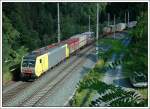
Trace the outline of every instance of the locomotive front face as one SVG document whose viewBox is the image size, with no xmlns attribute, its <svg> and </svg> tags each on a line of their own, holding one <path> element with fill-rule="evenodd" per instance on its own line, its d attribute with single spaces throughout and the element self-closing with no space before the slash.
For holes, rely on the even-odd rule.
<svg viewBox="0 0 150 109">
<path fill-rule="evenodd" d="M 23 77 L 31 77 L 35 76 L 35 60 L 31 59 L 23 59 L 22 61 L 21 68 L 21 72 Z"/>
</svg>

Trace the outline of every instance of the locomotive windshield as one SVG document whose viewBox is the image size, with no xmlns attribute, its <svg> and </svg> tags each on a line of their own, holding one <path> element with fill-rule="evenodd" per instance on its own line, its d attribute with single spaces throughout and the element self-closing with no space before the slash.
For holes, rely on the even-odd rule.
<svg viewBox="0 0 150 109">
<path fill-rule="evenodd" d="M 28 65 L 30 66 L 28 67 L 34 67 L 35 65 L 35 60 L 31 60 L 33 61 L 29 61 Z"/>
<path fill-rule="evenodd" d="M 35 60 L 24 60 L 22 64 L 22 67 L 34 67 L 35 65 Z"/>
<path fill-rule="evenodd" d="M 28 65 L 28 61 L 23 61 L 22 66 L 23 67 L 27 67 Z"/>
</svg>

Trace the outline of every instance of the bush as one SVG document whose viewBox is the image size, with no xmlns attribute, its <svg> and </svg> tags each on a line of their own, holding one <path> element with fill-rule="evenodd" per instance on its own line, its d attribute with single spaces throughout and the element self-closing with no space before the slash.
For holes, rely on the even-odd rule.
<svg viewBox="0 0 150 109">
<path fill-rule="evenodd" d="M 130 35 L 132 38 L 130 46 L 129 47 L 127 52 L 126 50 L 126 58 L 125 56 L 126 60 L 124 64 L 123 63 L 123 68 L 126 76 L 129 77 L 134 78 L 136 82 L 147 82 L 148 80 L 148 47 L 147 49 L 148 45 L 148 30 L 147 32 L 148 25 L 147 20 L 148 16 L 147 15 L 147 10 L 145 13 L 141 15 L 138 19 L 138 23 L 136 27 L 130 31 Z M 140 73 L 141 76 L 138 76 L 139 74 Z M 136 72 L 138 73 L 133 73 Z"/>
</svg>

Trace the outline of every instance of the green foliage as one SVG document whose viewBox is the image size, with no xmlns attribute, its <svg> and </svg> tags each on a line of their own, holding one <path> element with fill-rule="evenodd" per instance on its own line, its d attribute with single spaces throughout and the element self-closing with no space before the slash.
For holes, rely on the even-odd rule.
<svg viewBox="0 0 150 109">
<path fill-rule="evenodd" d="M 11 80 L 10 71 L 11 70 L 10 67 L 20 63 L 22 56 L 27 52 L 27 48 L 26 48 L 23 46 L 22 46 L 15 42 L 17 40 L 20 38 L 20 33 L 15 29 L 14 28 L 11 23 L 9 19 L 4 15 L 3 16 L 3 34 L 2 32 L 3 36 L 2 40 L 3 42 L 3 61 L 2 59 L 3 67 L 3 73 L 5 73 L 7 74 L 4 74 L 4 78 L 2 79 L 7 80 Z M 16 45 L 18 44 L 19 46 Z"/>
<path fill-rule="evenodd" d="M 72 105 L 75 106 L 85 106 L 85 104 L 82 104 L 85 97 L 87 97 L 87 92 L 90 97 L 85 100 L 87 100 L 86 103 L 88 102 L 89 104 L 87 105 L 92 106 L 102 106 L 102 103 L 105 103 L 107 107 L 108 106 L 116 107 L 118 106 L 129 107 L 129 106 L 133 107 L 138 106 L 147 106 L 147 100 L 146 100 L 137 92 L 133 90 L 129 90 L 121 88 L 122 87 L 117 87 L 112 85 L 108 85 L 98 80 L 98 78 L 92 78 L 89 74 L 89 78 L 84 79 L 79 83 L 79 87 L 76 92 L 73 98 Z M 93 97 L 91 97 L 95 95 L 95 94 L 97 95 L 97 99 L 93 101 Z M 90 89 L 90 93 L 89 91 Z"/>
<path fill-rule="evenodd" d="M 75 107 L 82 106 L 89 106 L 89 105 L 91 101 L 91 99 L 94 93 L 97 93 L 93 90 L 89 89 L 83 89 L 83 90 L 79 92 L 78 91 L 74 94 L 77 96 L 75 96 L 73 101 L 71 101 L 72 106 L 77 106 Z"/>
<path fill-rule="evenodd" d="M 104 62 L 108 61 L 106 60 L 111 58 L 113 53 L 114 53 L 115 51 L 116 55 L 120 55 L 121 53 L 126 51 L 127 48 L 122 44 L 120 40 L 117 40 L 112 38 L 108 39 L 109 38 L 103 38 L 105 39 L 102 39 L 99 41 L 99 45 L 103 47 L 107 47 L 108 49 L 108 50 L 104 52 L 100 52 L 102 51 L 101 49 L 99 53 L 99 57 L 100 57 L 106 61 Z"/>
<path fill-rule="evenodd" d="M 61 34 L 62 38 L 60 39 L 64 39 L 62 40 L 66 39 L 72 35 L 77 33 L 79 30 L 79 26 L 76 24 L 75 23 L 73 19 L 73 18 L 70 17 L 70 16 L 66 16 L 63 18 L 62 27 L 66 27 L 64 28 L 62 28 L 62 33 Z"/>
<path fill-rule="evenodd" d="M 113 15 L 115 14 L 117 18 L 116 20 L 120 20 L 120 21 L 124 22 L 125 12 L 127 13 L 128 11 L 130 14 L 130 20 L 134 20 L 138 17 L 136 16 L 140 16 L 140 13 L 148 9 L 148 3 L 146 2 L 141 3 L 135 2 L 127 3 L 129 2 L 124 3 L 116 2 L 111 2 L 113 3 L 109 3 L 106 8 L 106 12 L 108 12 L 110 13 L 110 18 L 113 19 Z M 104 14 L 106 17 L 106 13 Z"/>
<path fill-rule="evenodd" d="M 134 39 L 136 40 L 134 40 L 135 44 L 137 40 L 138 42 L 139 40 L 145 38 L 143 39 L 147 39 L 148 31 L 147 33 L 148 28 L 148 24 L 147 26 L 148 20 L 148 13 L 146 10 L 145 12 L 141 12 L 141 15 L 137 18 L 138 22 L 137 27 L 131 31 L 131 34 Z"/>
<path fill-rule="evenodd" d="M 147 18 L 148 18 L 147 14 L 148 14 L 146 10 L 143 14 L 143 11 L 139 18 L 138 19 L 138 23 L 136 27 L 135 29 L 134 27 L 134 29 L 130 31 L 130 35 L 132 38 L 132 40 L 127 52 L 126 51 L 126 56 L 125 58 L 127 59 L 125 63 L 123 65 L 124 69 L 123 67 L 126 76 L 133 78 L 137 81 L 135 82 L 147 82 L 148 78 L 148 22 Z M 142 76 L 137 76 L 139 75 L 144 75 Z M 135 72 L 137 73 L 134 73 Z"/>
<path fill-rule="evenodd" d="M 7 82 L 12 80 L 12 78 L 13 78 L 11 73 L 9 72 L 11 71 L 6 71 L 9 69 L 5 67 L 5 69 L 6 69 L 4 74 L 2 76 L 3 80 L 2 78 L 3 82 L 3 84 L 7 84 Z"/>
<path fill-rule="evenodd" d="M 144 97 L 143 98 L 148 100 L 148 88 L 139 88 L 136 90 L 140 93 L 142 93 L 140 94 Z"/>
<path fill-rule="evenodd" d="M 116 87 L 112 85 L 106 85 L 105 83 L 105 88 L 101 87 L 100 90 L 101 91 L 98 91 L 100 96 L 99 96 L 98 100 L 99 99 L 107 104 L 107 105 L 112 106 L 120 106 L 127 107 L 132 106 L 130 107 L 135 106 L 146 106 L 146 105 L 147 104 L 144 100 L 140 94 L 134 91 L 130 90 L 126 90 L 119 87 Z M 146 104 L 143 104 L 145 103 L 146 103 Z"/>
</svg>

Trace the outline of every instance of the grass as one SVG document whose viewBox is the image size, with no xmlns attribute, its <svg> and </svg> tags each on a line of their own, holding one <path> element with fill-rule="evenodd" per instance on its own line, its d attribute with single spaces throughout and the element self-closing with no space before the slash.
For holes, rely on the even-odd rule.
<svg viewBox="0 0 150 109">
<path fill-rule="evenodd" d="M 3 84 L 7 84 L 8 82 L 12 80 L 12 74 L 10 72 L 7 72 L 3 73 Z"/>
<path fill-rule="evenodd" d="M 104 64 L 105 64 L 103 59 L 99 59 L 96 64 L 95 68 L 99 68 L 99 69 L 103 68 Z"/>
<path fill-rule="evenodd" d="M 86 77 L 82 78 L 86 80 L 90 78 L 94 78 L 101 79 L 104 75 L 104 73 L 103 68 L 105 64 L 103 59 L 99 59 L 96 64 L 94 68 L 89 72 L 88 73 L 88 74 L 84 76 Z"/>
<path fill-rule="evenodd" d="M 74 99 L 72 103 L 72 106 L 78 106 L 76 107 L 84 106 L 88 106 L 90 104 L 92 97 L 95 92 L 94 90 L 87 89 L 83 89 L 83 90 L 78 92 L 78 90 L 76 93 Z"/>
<path fill-rule="evenodd" d="M 148 88 L 138 88 L 140 89 L 136 89 L 143 97 L 144 99 L 148 99 Z"/>
</svg>

